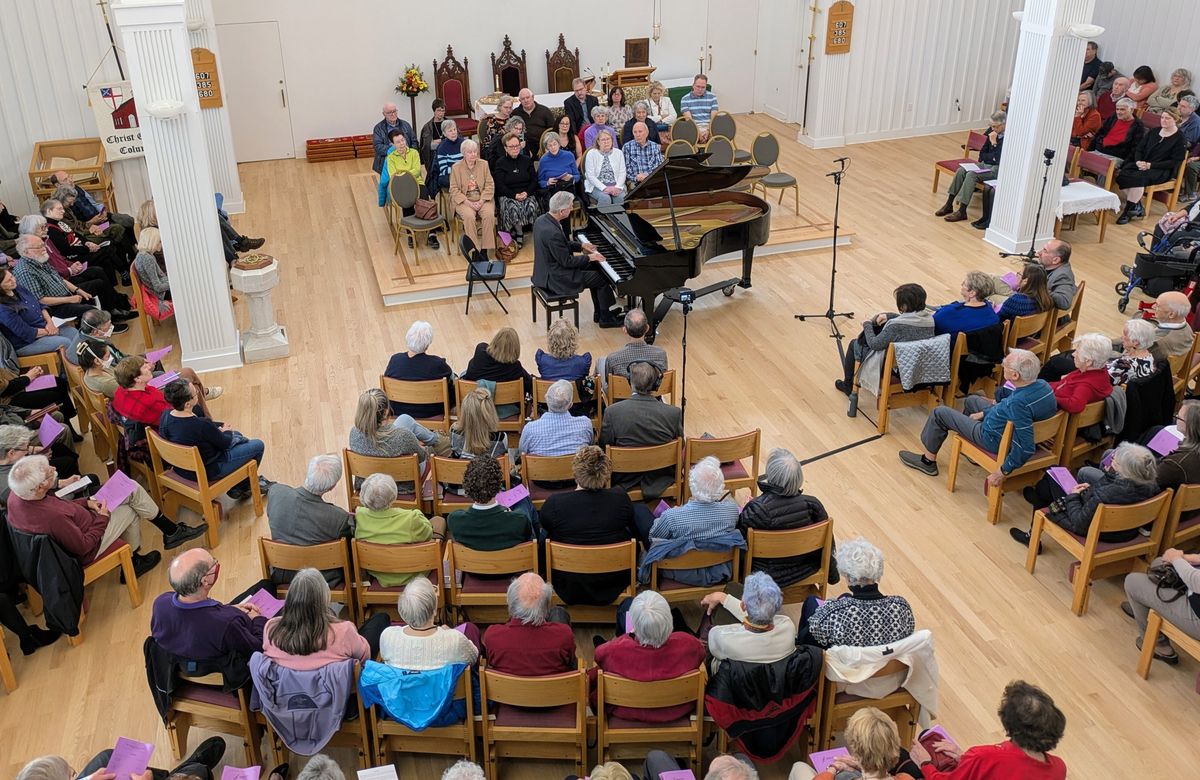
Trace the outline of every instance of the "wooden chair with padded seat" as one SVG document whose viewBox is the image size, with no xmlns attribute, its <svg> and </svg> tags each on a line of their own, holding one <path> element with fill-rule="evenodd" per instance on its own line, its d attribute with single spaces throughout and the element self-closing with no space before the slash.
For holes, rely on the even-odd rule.
<svg viewBox="0 0 1200 780">
<path fill-rule="evenodd" d="M 1184 653 L 1196 660 L 1200 660 L 1200 641 L 1186 634 L 1183 630 L 1166 620 L 1156 610 L 1150 609 L 1147 621 L 1147 627 L 1142 639 L 1142 646 L 1137 667 L 1137 673 L 1144 680 L 1148 678 L 1154 659 L 1154 649 L 1160 634 L 1164 635 L 1172 642 L 1175 649 Z"/>
<path fill-rule="evenodd" d="M 612 468 L 607 487 L 612 487 L 612 475 L 621 474 L 641 474 L 662 469 L 674 468 L 673 482 L 659 495 L 662 499 L 671 498 L 680 503 L 684 478 L 682 460 L 682 439 L 675 439 L 664 444 L 644 447 L 622 447 L 607 445 L 606 449 Z M 627 492 L 632 502 L 645 500 L 641 488 L 629 488 Z"/>
<path fill-rule="evenodd" d="M 1172 548 L 1183 549 L 1183 546 L 1200 538 L 1200 484 L 1182 484 L 1175 488 L 1167 518 L 1158 554 Z"/>
<path fill-rule="evenodd" d="M 956 174 L 961 165 L 967 163 L 977 163 L 979 151 L 980 153 L 986 140 L 986 135 L 973 131 L 969 131 L 966 143 L 960 147 L 966 156 L 954 159 L 937 161 L 934 165 L 932 188 L 932 193 L 937 193 L 940 175 L 944 173 L 952 177 Z"/>
<path fill-rule="evenodd" d="M 586 673 L 580 660 L 578 669 L 566 673 L 537 677 L 520 677 L 501 673 L 487 668 L 485 661 L 480 663 L 481 713 L 485 773 L 489 780 L 498 780 L 498 761 L 503 758 L 536 758 L 575 761 L 574 773 L 580 777 L 585 776 L 588 756 L 587 719 L 588 686 Z"/>
<path fill-rule="evenodd" d="M 521 482 L 528 488 L 530 499 L 536 508 L 540 509 L 548 498 L 554 494 L 571 492 L 575 490 L 573 467 L 574 455 L 552 456 L 539 456 L 526 453 L 522 455 L 520 464 Z M 572 483 L 566 487 L 556 488 L 545 487 L 541 483 Z"/>
<path fill-rule="evenodd" d="M 347 505 L 352 513 L 360 504 L 359 494 L 355 486 L 355 478 L 364 479 L 374 473 L 382 473 L 391 476 L 397 483 L 413 484 L 414 490 L 410 493 L 398 494 L 391 506 L 400 508 L 422 510 L 421 492 L 419 486 L 422 480 L 422 471 L 416 454 L 391 457 L 380 457 L 363 455 L 343 448 L 344 481 L 347 494 Z"/>
<path fill-rule="evenodd" d="M 107 413 L 108 399 L 101 394 L 95 393 L 85 386 L 84 395 L 87 411 L 91 424 L 92 443 L 96 456 L 105 466 L 109 474 L 116 469 L 114 461 L 117 451 L 119 433 Z M 158 503 L 157 483 L 150 469 L 148 484 L 154 486 L 155 490 L 151 491 Z"/>
<path fill-rule="evenodd" d="M 464 720 L 460 723 L 441 727 L 430 727 L 418 732 L 391 718 L 381 711 L 382 705 L 370 707 L 370 731 L 374 740 L 374 761 L 377 766 L 395 762 L 394 753 L 434 754 L 464 757 L 475 763 L 477 756 L 476 743 L 475 706 L 471 688 L 471 672 L 468 668 L 458 677 L 453 696 L 465 701 L 466 712 Z"/>
<path fill-rule="evenodd" d="M 241 735 L 244 745 L 246 762 L 251 766 L 262 764 L 261 743 L 264 729 L 249 706 L 250 686 L 244 686 L 232 692 L 223 691 L 224 681 L 220 673 L 192 677 L 181 675 L 169 702 L 167 714 L 164 720 L 172 757 L 178 763 L 187 752 L 189 729 L 194 726 L 225 733 Z"/>
<path fill-rule="evenodd" d="M 1079 562 L 1074 574 L 1072 611 L 1081 617 L 1087 608 L 1093 580 L 1108 578 L 1129 573 L 1144 565 L 1145 560 L 1157 554 L 1164 530 L 1173 492 L 1170 488 L 1144 501 L 1128 505 L 1100 504 L 1093 517 L 1086 536 L 1077 535 L 1050 521 L 1042 509 L 1035 511 L 1026 563 L 1027 570 L 1033 574 L 1037 561 L 1039 544 L 1044 536 L 1054 540 Z M 1136 535 L 1131 542 L 1101 542 L 1100 534 L 1135 530 L 1150 524 L 1149 536 Z"/>
<path fill-rule="evenodd" d="M 628 377 L 610 373 L 607 377 L 607 388 L 602 397 L 604 406 L 610 406 L 633 395 Z M 660 398 L 669 397 L 673 400 L 676 374 L 675 369 L 668 369 L 663 372 L 658 389 L 653 392 L 654 396 Z"/>
<path fill-rule="evenodd" d="M 495 406 L 514 405 L 518 407 L 518 411 L 506 417 L 499 418 L 499 425 L 498 429 L 510 435 L 518 435 L 524 426 L 528 411 L 525 394 L 523 380 L 519 379 L 509 381 L 497 382 L 491 397 Z M 474 381 L 460 379 L 456 381 L 456 397 L 461 406 L 462 400 L 478 385 Z"/>
<path fill-rule="evenodd" d="M 369 618 L 373 609 L 381 607 L 387 610 L 396 610 L 398 598 L 404 589 L 404 585 L 384 586 L 369 572 L 398 573 L 423 572 L 428 576 L 436 591 L 436 616 L 442 616 L 445 604 L 442 571 L 444 553 L 441 540 L 435 538 L 426 542 L 409 544 L 381 544 L 356 539 L 351 541 L 354 581 L 354 591 L 358 616 L 363 620 Z"/>
<path fill-rule="evenodd" d="M 461 485 L 469 460 L 434 455 L 431 459 L 430 481 L 433 486 L 431 504 L 433 514 L 448 518 L 448 514 L 454 510 L 470 508 L 472 500 L 451 490 L 444 490 L 443 485 Z M 504 486 L 506 490 L 510 487 L 510 468 L 508 455 L 506 454 L 497 458 L 504 477 Z"/>
<path fill-rule="evenodd" d="M 546 580 L 553 587 L 554 572 L 574 574 L 606 574 L 620 572 L 629 574 L 628 586 L 608 605 L 597 606 L 587 605 L 570 605 L 569 610 L 573 623 L 602 623 L 610 625 L 614 622 L 618 606 L 627 598 L 633 598 L 637 593 L 637 562 L 638 542 L 634 538 L 624 542 L 602 545 L 575 545 L 549 541 L 545 542 Z M 555 593 L 551 602 L 556 605 L 566 604 Z"/>
<path fill-rule="evenodd" d="M 1025 463 L 1008 474 L 999 487 L 986 487 L 988 523 L 996 524 L 1002 516 L 1004 494 L 1035 484 L 1039 480 L 1046 469 L 1059 464 L 1065 444 L 1065 434 L 1068 414 L 1058 409 L 1052 417 L 1033 423 L 1033 437 L 1037 448 Z M 1010 451 L 1014 434 L 1014 425 L 1010 420 L 1006 425 L 996 452 L 992 453 L 966 440 L 956 432 L 951 432 L 951 444 L 947 488 L 951 493 L 955 489 L 960 457 L 965 457 L 990 474 L 999 471 Z"/>
<path fill-rule="evenodd" d="M 448 606 L 454 613 L 456 623 L 465 620 L 468 608 L 477 614 L 476 622 L 502 622 L 508 618 L 506 594 L 511 578 L 501 576 L 510 574 L 514 578 L 526 572 L 538 572 L 538 547 L 535 541 L 526 542 L 504 550 L 494 551 L 474 550 L 452 540 L 446 547 L 445 570 L 450 577 Z M 486 575 L 486 579 L 470 575 Z"/>
<path fill-rule="evenodd" d="M 941 402 L 943 394 L 942 387 L 922 387 L 907 391 L 903 389 L 900 378 L 896 371 L 895 343 L 889 343 L 886 350 L 880 374 L 880 386 L 877 398 L 877 429 L 880 435 L 887 434 L 891 410 L 922 405 L 931 412 Z M 950 367 L 957 367 L 958 361 L 955 356 L 959 354 L 959 346 L 956 341 L 950 359 Z M 852 393 L 859 393 L 859 372 L 857 367 L 854 376 Z M 965 351 L 965 335 L 959 334 L 958 340 Z M 956 386 L 956 382 L 951 384 L 951 393 Z"/>
<path fill-rule="evenodd" d="M 841 730 L 854 712 L 865 707 L 873 707 L 882 711 L 896 722 L 901 745 L 911 745 L 916 735 L 916 728 L 920 715 L 921 707 L 912 694 L 902 687 L 884 697 L 877 699 L 864 698 L 844 691 L 838 691 L 838 681 L 830 679 L 828 662 L 826 662 L 826 673 L 823 677 L 824 688 L 821 698 L 823 709 L 819 719 L 820 727 L 819 749 L 825 750 L 833 747 L 833 732 Z M 910 666 L 898 660 L 891 660 L 871 676 L 871 679 L 909 673 Z"/>
<path fill-rule="evenodd" d="M 141 329 L 146 351 L 154 350 L 153 327 L 164 322 L 174 316 L 174 304 L 170 301 L 159 304 L 157 308 L 157 313 L 151 312 L 148 299 L 155 294 L 142 285 L 136 267 L 130 267 L 129 272 L 135 305 L 140 315 L 138 318 Z"/>
<path fill-rule="evenodd" d="M 18 365 L 22 370 L 37 366 L 42 368 L 44 373 L 53 376 L 60 376 L 63 372 L 62 362 L 60 358 L 63 351 L 61 348 L 56 351 L 16 357 Z"/>
<path fill-rule="evenodd" d="M 449 383 L 443 379 L 413 381 L 395 379 L 380 375 L 380 387 L 390 402 L 409 404 L 441 404 L 442 413 L 428 417 L 414 417 L 414 421 L 429 429 L 448 434 L 451 420 L 451 406 L 449 398 Z"/>
<path fill-rule="evenodd" d="M 137 579 L 133 563 L 133 549 L 122 539 L 117 539 L 106 550 L 99 552 L 94 560 L 83 568 L 83 584 L 85 588 L 106 574 L 119 568 L 124 576 L 126 588 L 131 608 L 136 609 L 142 603 L 143 597 Z M 81 611 L 78 635 L 68 638 L 69 645 L 78 646 L 84 641 L 82 627 L 87 615 L 87 600 L 85 596 L 84 607 Z M 140 517 L 134 522 L 141 522 Z"/>
<path fill-rule="evenodd" d="M 349 539 L 339 539 L 315 545 L 292 545 L 259 536 L 258 541 L 262 579 L 272 580 L 272 569 L 296 571 L 305 568 L 314 568 L 320 570 L 340 570 L 342 574 L 342 586 L 330 590 L 331 601 L 345 604 L 350 619 L 355 620 L 357 616 L 354 595 L 354 581 L 349 550 Z M 278 598 L 283 598 L 288 588 L 285 583 L 277 586 Z"/>
<path fill-rule="evenodd" d="M 69 394 L 77 410 L 77 417 L 81 434 L 85 435 L 89 432 L 91 421 L 87 413 L 89 408 L 87 397 L 88 391 L 83 382 L 83 374 L 81 368 L 67 360 L 64 347 L 60 347 L 58 353 L 60 364 L 65 368 Z"/>
<path fill-rule="evenodd" d="M 753 572 L 755 561 L 789 558 L 820 552 L 821 564 L 817 571 L 802 579 L 781 588 L 785 603 L 798 603 L 810 595 L 815 595 L 822 599 L 826 598 L 833 546 L 833 520 L 831 518 L 801 528 L 773 531 L 751 528 L 746 529 L 747 545 L 741 569 L 743 578 Z"/>
<path fill-rule="evenodd" d="M 751 148 L 752 164 L 775 170 L 755 180 L 755 187 L 762 189 L 765 200 L 768 189 L 780 189 L 779 201 L 781 205 L 785 189 L 793 189 L 795 197 L 795 214 L 799 216 L 799 189 L 796 177 L 781 170 L 778 163 L 780 151 L 778 139 L 770 132 L 763 132 L 756 137 Z"/>
<path fill-rule="evenodd" d="M 1014 348 L 1024 349 L 1034 353 L 1043 364 L 1049 356 L 1049 342 L 1053 335 L 1054 322 L 1058 315 L 1056 310 L 1052 312 L 1040 312 L 1028 315 L 1018 316 L 1004 322 L 1004 343 L 1003 354 Z M 996 371 L 1001 371 L 1000 365 Z"/>
<path fill-rule="evenodd" d="M 357 753 L 357 766 L 361 769 L 366 769 L 374 765 L 375 752 L 373 747 L 367 718 L 358 689 L 358 682 L 363 664 L 355 659 L 353 666 L 352 678 L 353 682 L 347 702 L 340 707 L 344 710 L 351 701 L 355 703 L 357 711 L 353 717 L 343 719 L 339 728 L 330 738 L 322 752 L 329 748 L 351 748 Z M 262 719 L 268 739 L 273 761 L 277 766 L 303 754 L 291 752 L 269 721 L 263 714 Z M 299 674 L 316 674 L 310 671 Z"/>
<path fill-rule="evenodd" d="M 1194 334 L 1189 350 L 1184 355 L 1167 355 L 1171 373 L 1174 378 L 1173 383 L 1177 406 L 1183 402 L 1197 349 L 1200 344 L 1200 334 Z"/>
<path fill-rule="evenodd" d="M 713 135 L 705 146 L 704 151 L 710 155 L 702 164 L 712 166 L 730 166 L 734 164 L 735 149 L 731 140 L 722 135 Z"/>
<path fill-rule="evenodd" d="M 726 583 L 740 581 L 740 564 L 742 548 L 735 547 L 725 551 L 706 551 L 694 550 L 675 557 L 658 560 L 651 564 L 649 589 L 659 592 L 670 604 L 694 603 L 710 593 L 721 591 Z M 668 576 L 671 571 L 703 568 L 730 562 L 732 574 L 728 580 L 708 586 L 694 586 L 683 583 Z"/>
<path fill-rule="evenodd" d="M 1085 406 L 1081 413 L 1069 415 L 1064 435 L 1064 445 L 1062 449 L 1059 465 L 1072 469 L 1083 462 L 1086 457 L 1095 453 L 1102 452 L 1112 446 L 1114 436 L 1108 435 L 1095 442 L 1085 438 L 1080 433 L 1104 422 L 1106 411 L 1105 400 L 1099 400 Z"/>
<path fill-rule="evenodd" d="M 148 427 L 146 431 L 153 467 L 154 478 L 162 497 L 160 506 L 166 515 L 175 519 L 180 505 L 185 506 L 202 515 L 208 526 L 206 537 L 208 549 L 215 549 L 218 544 L 222 512 L 219 497 L 244 480 L 249 480 L 255 516 L 260 519 L 264 512 L 263 499 L 259 484 L 256 462 L 252 459 L 227 476 L 211 482 L 206 475 L 204 463 L 197 447 L 177 445 L 164 439 Z M 180 475 L 180 470 L 194 472 L 194 479 L 188 479 Z"/>
<path fill-rule="evenodd" d="M 1179 194 L 1185 177 L 1188 161 L 1186 154 L 1177 171 L 1176 176 L 1163 183 L 1146 185 L 1142 202 L 1142 206 L 1146 214 L 1149 215 L 1152 203 L 1157 200 L 1165 204 L 1167 213 L 1176 210 L 1178 206 Z"/>
<path fill-rule="evenodd" d="M 707 675 L 703 662 L 697 669 L 679 677 L 652 681 L 638 681 L 597 670 L 596 681 L 597 762 L 604 763 L 612 760 L 644 758 L 649 749 L 667 749 L 672 756 L 686 755 L 693 774 L 699 778 L 703 749 L 704 715 L 704 698 Z M 694 703 L 694 711 L 674 721 L 654 723 L 631 720 L 607 713 L 608 707 L 628 707 L 649 708 L 677 706 Z"/>
<path fill-rule="evenodd" d="M 663 155 L 668 158 L 693 155 L 696 153 L 696 148 L 693 142 L 680 138 L 674 138 L 668 145 Z"/>
<path fill-rule="evenodd" d="M 533 377 L 533 397 L 534 401 L 529 410 L 531 419 L 537 420 L 544 412 L 543 408 L 547 390 L 556 380 Z M 588 416 L 592 423 L 594 428 L 597 432 L 601 425 L 601 400 L 599 396 L 600 380 L 598 375 L 594 374 L 590 376 L 598 395 L 592 399 L 595 406 L 594 412 Z M 583 401 L 579 393 L 579 388 L 577 382 L 571 382 L 573 391 L 572 406 L 579 404 Z"/>
<path fill-rule="evenodd" d="M 1069 350 L 1078 330 L 1079 320 L 1084 292 L 1086 285 L 1086 279 L 1078 282 L 1077 288 L 1068 315 L 1064 315 L 1062 309 L 1058 313 L 1059 321 L 1056 321 L 1051 343 L 1050 352 L 1061 352 Z M 1064 316 L 1068 317 L 1066 321 L 1062 321 Z"/>
<path fill-rule="evenodd" d="M 752 497 L 759 494 L 758 478 L 760 462 L 761 428 L 732 437 L 717 438 L 693 437 L 686 440 L 683 472 L 688 474 L 692 467 L 705 457 L 714 456 L 720 461 L 726 488 L 732 497 L 740 489 L 748 489 Z M 690 485 L 684 480 L 681 502 L 686 502 L 690 496 Z M 747 458 L 752 462 L 748 472 L 743 462 Z"/>
</svg>

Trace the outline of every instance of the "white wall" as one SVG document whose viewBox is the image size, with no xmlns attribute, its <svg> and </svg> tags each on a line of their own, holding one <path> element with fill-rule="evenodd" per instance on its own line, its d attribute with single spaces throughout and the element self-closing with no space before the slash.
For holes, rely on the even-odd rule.
<svg viewBox="0 0 1200 780">
<path fill-rule="evenodd" d="M 545 51 L 556 49 L 558 33 L 565 33 L 567 47 L 580 50 L 581 67 L 598 75 L 608 62 L 612 68 L 622 67 L 625 38 L 650 37 L 656 13 L 662 13 L 662 37 L 651 45 L 651 62 L 658 67 L 654 77 L 666 79 L 694 74 L 699 49 L 704 40 L 707 20 L 688 0 L 605 0 L 604 24 L 592 23 L 565 6 L 560 13 L 535 13 L 521 4 L 514 6 L 510 24 L 506 22 L 495 0 L 457 0 L 452 14 L 455 24 L 433 22 L 425 14 L 443 14 L 447 9 L 436 5 L 412 6 L 385 0 L 359 0 L 351 13 L 324 0 L 213 0 L 216 24 L 277 20 L 282 44 L 294 145 L 298 156 L 303 156 L 306 139 L 365 133 L 379 120 L 380 105 L 388 100 L 400 104 L 402 118 L 409 118 L 408 100 L 393 91 L 403 67 L 416 62 L 430 83 L 430 91 L 417 99 L 418 122 L 427 121 L 433 96 L 433 59 L 443 60 L 449 43 L 458 61 L 469 60 L 472 99 L 493 92 L 490 53 L 500 53 L 504 34 L 510 34 L 515 52 L 526 51 L 529 83 L 534 92 L 547 91 Z M 225 72 L 226 79 L 238 78 L 238 74 Z"/>
<path fill-rule="evenodd" d="M 1200 49 L 1197 45 L 1197 33 L 1200 29 L 1200 4 L 1193 0 L 1154 0 L 1151 4 L 1131 3 L 1126 0 L 1096 0 L 1093 21 L 1106 30 L 1096 40 L 1100 47 L 1100 60 L 1113 62 L 1121 72 L 1128 75 L 1139 65 L 1148 65 L 1153 69 L 1160 85 L 1166 84 L 1172 71 L 1180 66 L 1191 70 L 1195 79 L 1200 80 Z"/>
<path fill-rule="evenodd" d="M 21 215 L 37 209 L 27 174 L 35 141 L 97 136 L 98 132 L 84 87 L 109 45 L 100 10 L 93 0 L 9 0 L 3 4 L 3 22 L 0 26 L 0 198 L 13 214 Z M 133 214 L 150 191 L 143 157 L 110 164 L 119 210 Z M 104 81 L 120 79 L 111 53 L 91 79 Z"/>
</svg>

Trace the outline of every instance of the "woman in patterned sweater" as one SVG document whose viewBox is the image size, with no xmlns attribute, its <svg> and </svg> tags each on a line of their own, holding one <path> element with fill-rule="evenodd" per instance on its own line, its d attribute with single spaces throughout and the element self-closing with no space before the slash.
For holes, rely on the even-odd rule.
<svg viewBox="0 0 1200 780">
<path fill-rule="evenodd" d="M 866 540 L 858 539 L 840 544 L 835 555 L 839 572 L 847 581 L 850 592 L 837 598 L 822 602 L 814 597 L 807 599 L 803 608 L 797 643 L 829 647 L 840 645 L 867 647 L 889 644 L 910 636 L 916 629 L 911 607 L 903 597 L 883 595 L 877 586 L 883 574 L 884 557 L 881 550 Z"/>
</svg>

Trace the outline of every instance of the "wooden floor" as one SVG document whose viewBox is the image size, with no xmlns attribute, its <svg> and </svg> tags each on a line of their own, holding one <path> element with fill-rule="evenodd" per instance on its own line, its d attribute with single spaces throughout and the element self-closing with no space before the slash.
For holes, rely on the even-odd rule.
<svg viewBox="0 0 1200 780">
<path fill-rule="evenodd" d="M 1009 540 L 1008 527 L 1029 523 L 1029 508 L 1011 496 L 998 527 L 986 524 L 981 470 L 966 465 L 955 494 L 946 492 L 945 477 L 929 478 L 900 466 L 896 450 L 915 447 L 924 413 L 914 408 L 894 413 L 889 436 L 824 458 L 805 467 L 806 491 L 822 500 L 835 520 L 838 539 L 865 536 L 886 551 L 887 568 L 882 587 L 911 601 L 918 625 L 934 631 L 941 676 L 940 721 L 963 746 L 1003 739 L 995 713 L 1000 691 L 1014 677 L 1045 686 L 1067 715 L 1067 735 L 1058 749 L 1076 778 L 1116 778 L 1168 766 L 1152 776 L 1192 775 L 1198 702 L 1193 686 L 1200 666 L 1186 657 L 1176 669 L 1156 664 L 1149 682 L 1137 679 L 1134 624 L 1119 611 L 1120 580 L 1098 582 L 1086 617 L 1071 614 L 1066 555 L 1049 544 L 1035 575 L 1025 573 L 1023 548 Z M 291 358 L 205 377 L 227 388 L 214 413 L 267 444 L 263 474 L 296 485 L 311 454 L 343 448 L 359 391 L 373 385 L 413 318 L 432 321 L 436 334 L 432 349 L 461 370 L 476 344 L 507 324 L 520 332 L 527 367 L 544 338 L 544 324 L 530 325 L 525 291 L 515 292 L 507 317 L 489 300 L 479 300 L 466 320 L 461 300 L 383 308 L 350 181 L 367 170 L 365 161 L 316 164 L 281 160 L 241 166 L 249 213 L 235 220 L 247 235 L 263 235 L 284 269 L 274 302 L 291 338 Z M 828 306 L 829 252 L 776 256 L 755 267 L 754 288 L 701 300 L 689 320 L 686 432 L 724 435 L 762 427 L 764 452 L 781 445 L 807 459 L 868 437 L 876 431 L 867 417 L 846 418 L 846 400 L 833 387 L 838 357 L 824 321 L 797 322 L 792 313 L 822 311 Z M 837 306 L 858 314 L 844 329 L 856 334 L 861 320 L 892 305 L 891 289 L 910 280 L 927 286 L 932 304 L 952 300 L 966 270 L 1005 271 L 1011 269 L 967 222 L 950 225 L 931 216 L 945 194 L 929 194 L 931 161 L 955 156 L 960 133 L 816 151 L 784 141 L 781 166 L 800 177 L 802 204 L 818 213 L 832 213 L 832 158 L 849 153 L 854 159 L 843 190 L 842 219 L 860 230 L 852 246 L 840 249 Z M 166 740 L 148 694 L 141 652 L 154 596 L 167 589 L 164 566 L 142 578 L 146 601 L 132 612 L 115 575 L 90 588 L 93 610 L 82 647 L 57 644 L 25 660 L 11 637 L 6 637 L 21 688 L 0 697 L 0 773 L 11 777 L 28 757 L 60 753 L 76 767 L 123 735 L 156 742 L 155 766 L 170 766 Z M 1090 282 L 1083 312 L 1084 329 L 1117 333 L 1121 323 L 1111 287 L 1134 252 L 1134 235 L 1147 223 L 1111 227 L 1102 246 L 1091 223 L 1064 235 L 1075 242 L 1075 273 Z M 231 597 L 260 575 L 254 539 L 268 527 L 243 506 L 223 526 L 216 597 Z M 503 776 L 523 780 L 565 776 L 567 766 L 507 763 Z M 584 328 L 582 347 L 598 357 L 619 346 L 620 332 Z M 436 778 L 447 762 L 433 757 L 400 762 L 402 777 Z M 658 342 L 681 367 L 679 312 L 665 320 Z M 789 139 L 796 130 L 755 115 L 739 119 L 745 139 L 766 127 Z M 764 778 L 785 778 L 790 760 L 760 769 Z M 591 626 L 578 629 L 579 647 L 590 654 Z M 243 753 L 235 742 L 226 759 L 240 767 Z M 708 269 L 697 284 L 721 277 L 721 269 Z M 130 347 L 141 346 L 136 328 L 126 337 Z M 337 752 L 348 770 L 351 756 Z"/>
</svg>

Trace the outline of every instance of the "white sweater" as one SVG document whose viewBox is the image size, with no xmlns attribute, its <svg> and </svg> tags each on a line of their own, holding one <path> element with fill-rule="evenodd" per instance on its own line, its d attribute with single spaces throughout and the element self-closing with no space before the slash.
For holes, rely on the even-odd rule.
<svg viewBox="0 0 1200 780">
<path fill-rule="evenodd" d="M 714 672 L 720 660 L 728 659 L 752 663 L 773 663 L 789 656 L 795 651 L 796 626 L 787 615 L 777 614 L 774 618 L 774 629 L 763 632 L 752 632 L 741 624 L 713 626 L 708 636 L 708 649 L 714 660 Z M 722 606 L 741 622 L 747 616 L 742 609 L 740 599 L 726 593 Z"/>
<path fill-rule="evenodd" d="M 647 100 L 651 105 L 650 117 L 653 121 L 669 125 L 677 119 L 677 115 L 673 103 L 665 92 L 656 103 L 647 98 Z"/>
<path fill-rule="evenodd" d="M 423 636 L 416 636 L 406 633 L 403 626 L 395 626 L 384 629 L 380 641 L 380 655 L 386 665 L 411 670 L 429 670 L 456 663 L 473 664 L 478 660 L 478 650 L 464 634 L 452 628 L 440 625 L 434 633 Z"/>
<path fill-rule="evenodd" d="M 594 148 L 587 152 L 584 158 L 585 191 L 590 194 L 603 191 L 606 185 L 598 178 L 603 162 L 603 154 Z M 610 162 L 615 178 L 616 186 L 624 190 L 624 183 L 626 179 L 626 169 L 622 151 L 614 148 L 610 155 Z"/>
</svg>

